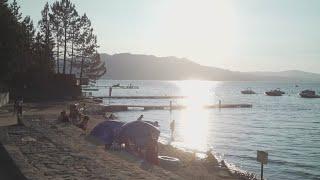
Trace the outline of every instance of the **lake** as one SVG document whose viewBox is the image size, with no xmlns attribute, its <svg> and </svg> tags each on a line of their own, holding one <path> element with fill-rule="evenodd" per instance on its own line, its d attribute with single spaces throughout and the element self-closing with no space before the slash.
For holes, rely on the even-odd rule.
<svg viewBox="0 0 320 180">
<path fill-rule="evenodd" d="M 176 122 L 175 140 L 171 144 L 186 150 L 202 152 L 212 149 L 216 156 L 224 160 L 236 168 L 243 170 L 260 174 L 260 165 L 256 160 L 256 150 L 263 150 L 269 152 L 269 161 L 264 170 L 264 177 L 268 179 L 320 179 L 320 99 L 303 99 L 298 96 L 299 92 L 306 89 L 320 90 L 320 83 L 259 82 L 226 82 L 204 81 L 131 81 L 99 80 L 96 85 L 111 85 L 119 83 L 123 85 L 131 84 L 139 87 L 139 89 L 113 89 L 112 95 L 127 96 L 131 95 L 138 96 L 157 95 L 184 95 L 190 97 L 186 99 L 171 100 L 173 104 L 181 104 L 186 105 L 188 109 L 171 111 L 165 110 L 152 110 L 148 111 L 136 110 L 116 113 L 122 121 L 134 121 L 143 113 L 144 120 L 159 121 L 161 133 L 161 141 L 169 141 L 170 137 L 169 123 L 173 118 Z M 166 105 L 170 104 L 170 100 L 164 99 L 160 100 L 152 99 L 104 99 L 104 104 Z M 222 104 L 233 103 L 247 103 L 252 104 L 253 108 L 229 109 L 203 109 L 202 105 L 217 104 L 220 99 Z M 287 93 L 280 97 L 272 97 L 264 95 L 264 91 L 280 88 Z M 96 96 L 107 96 L 109 89 L 101 88 L 96 92 L 92 92 Z M 249 87 L 258 93 L 254 95 L 243 95 L 239 92 Z"/>
</svg>

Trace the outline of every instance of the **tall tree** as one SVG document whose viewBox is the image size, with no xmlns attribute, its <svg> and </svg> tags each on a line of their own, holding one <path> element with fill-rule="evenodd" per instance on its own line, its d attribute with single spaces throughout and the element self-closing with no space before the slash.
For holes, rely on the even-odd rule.
<svg viewBox="0 0 320 180">
<path fill-rule="evenodd" d="M 80 34 L 81 20 L 79 16 L 77 15 L 78 16 L 73 16 L 71 20 L 70 33 L 71 52 L 70 57 L 71 55 L 70 64 L 69 74 L 72 74 L 73 68 L 73 64 L 75 60 L 74 61 L 75 53 L 75 48 L 77 45 L 78 39 Z"/>
<path fill-rule="evenodd" d="M 91 58 L 91 60 L 87 65 L 86 71 L 85 72 L 87 77 L 91 79 L 95 79 L 95 80 L 99 78 L 104 75 L 107 71 L 107 70 L 105 66 L 105 62 L 102 62 L 100 56 L 100 55 L 97 51 Z"/>
<path fill-rule="evenodd" d="M 22 51 L 18 54 L 22 55 L 19 57 L 21 63 L 19 63 L 19 71 L 23 73 L 28 71 L 28 69 L 31 65 L 33 60 L 33 46 L 35 33 L 35 29 L 33 23 L 33 22 L 30 17 L 31 16 L 26 16 L 21 23 L 21 36 L 19 40 L 22 41 L 18 43 L 19 45 L 19 51 Z"/>
<path fill-rule="evenodd" d="M 54 41 L 52 36 L 52 32 L 51 28 L 52 28 L 50 20 L 49 12 L 50 10 L 48 2 L 47 2 L 44 7 L 41 13 L 42 18 L 41 19 L 38 23 L 40 30 L 41 36 L 37 36 L 40 37 L 41 37 L 43 45 L 44 51 L 44 61 L 41 61 L 43 67 L 44 66 L 49 66 L 50 70 L 52 67 L 53 55 L 52 51 L 54 46 Z"/>
<path fill-rule="evenodd" d="M 75 8 L 75 5 L 69 0 L 62 0 L 59 2 L 55 2 L 52 7 L 52 12 L 54 16 L 54 17 L 57 21 L 59 26 L 62 30 L 63 36 L 63 46 L 64 50 L 63 61 L 63 74 L 65 74 L 66 67 L 67 53 L 67 45 L 69 38 L 69 33 L 73 19 L 78 16 L 78 14 Z"/>
<path fill-rule="evenodd" d="M 10 9 L 13 15 L 16 19 L 16 21 L 20 21 L 22 19 L 22 15 L 19 10 L 20 10 L 20 7 L 16 1 L 17 0 L 13 0 L 13 1 L 10 5 Z"/>
<path fill-rule="evenodd" d="M 51 8 L 52 13 L 49 13 L 50 24 L 52 31 L 53 34 L 55 38 L 55 42 L 56 46 L 55 48 L 56 54 L 56 63 L 57 73 L 60 73 L 60 48 L 59 50 L 61 43 L 62 35 L 63 33 L 60 24 L 60 20 L 56 15 L 59 11 L 59 2 L 54 2 Z"/>
<path fill-rule="evenodd" d="M 79 56 L 81 60 L 80 67 L 80 83 L 81 83 L 84 72 L 84 70 L 86 66 L 86 61 L 90 61 L 93 55 L 96 51 L 97 46 L 98 47 L 97 43 L 97 39 L 95 35 L 93 33 L 93 29 L 91 26 L 91 22 L 85 13 L 81 18 L 80 23 L 81 23 L 80 30 L 80 34 L 78 38 L 78 43 L 77 51 L 79 52 Z"/>
<path fill-rule="evenodd" d="M 40 62 L 44 62 L 49 60 L 43 57 L 43 43 L 39 41 L 42 37 L 39 32 L 35 37 L 36 30 L 30 17 L 28 16 L 22 18 L 21 14 L 19 10 L 20 8 L 16 1 L 14 1 L 10 4 L 7 3 L 7 0 L 0 0 L 0 31 L 1 29 L 0 38 L 0 81 L 4 82 L 9 86 L 14 87 L 18 87 L 14 85 L 23 85 L 26 81 L 32 82 L 33 80 L 31 76 L 28 76 L 30 72 L 37 71 L 41 69 Z M 50 71 L 49 67 L 44 67 L 42 72 Z M 19 80 L 24 79 L 24 82 Z"/>
</svg>

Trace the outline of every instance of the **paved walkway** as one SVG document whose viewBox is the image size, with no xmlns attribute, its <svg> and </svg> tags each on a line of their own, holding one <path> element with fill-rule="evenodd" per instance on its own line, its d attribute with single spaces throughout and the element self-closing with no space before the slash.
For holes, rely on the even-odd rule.
<svg viewBox="0 0 320 180">
<path fill-rule="evenodd" d="M 15 115 L 13 115 L 12 109 L 12 105 L 10 104 L 8 104 L 2 107 L 0 107 L 0 127 L 2 126 L 6 126 L 13 125 L 17 123 L 17 119 Z"/>
<path fill-rule="evenodd" d="M 29 116 L 25 116 L 24 119 L 26 126 L 12 126 L 8 128 L 8 132 L 10 141 L 5 146 L 25 176 L 29 179 L 41 180 L 46 179 L 133 179 L 180 179 L 179 177 L 158 167 L 154 167 L 151 172 L 143 170 L 137 162 L 129 162 L 103 150 L 103 148 L 94 146 L 84 140 L 84 136 L 81 136 L 82 132 L 77 128 L 71 125 L 58 125 L 54 123 L 54 119 L 48 120 L 40 119 L 43 117 Z"/>
</svg>

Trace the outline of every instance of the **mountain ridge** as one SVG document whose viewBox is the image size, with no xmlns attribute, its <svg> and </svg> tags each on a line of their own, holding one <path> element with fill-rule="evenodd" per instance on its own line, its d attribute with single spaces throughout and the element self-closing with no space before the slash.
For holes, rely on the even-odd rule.
<svg viewBox="0 0 320 180">
<path fill-rule="evenodd" d="M 280 80 L 293 81 L 320 81 L 320 74 L 307 72 L 298 70 L 290 70 L 275 72 L 266 71 L 248 72 L 233 71 L 216 67 L 204 66 L 186 58 L 178 58 L 173 56 L 163 57 L 159 57 L 152 55 L 121 53 L 110 55 L 105 53 L 101 53 L 101 59 L 106 62 L 107 72 L 102 78 L 107 79 L 130 80 L 182 80 L 195 79 L 204 80 L 227 81 L 269 81 Z"/>
</svg>

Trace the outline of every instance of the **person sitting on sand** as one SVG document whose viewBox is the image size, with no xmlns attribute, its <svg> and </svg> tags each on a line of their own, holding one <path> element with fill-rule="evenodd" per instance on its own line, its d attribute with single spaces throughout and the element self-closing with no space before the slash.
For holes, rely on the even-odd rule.
<svg viewBox="0 0 320 180">
<path fill-rule="evenodd" d="M 142 120 L 144 116 L 143 115 L 139 115 L 141 116 L 136 120 L 138 121 L 142 121 Z"/>
<path fill-rule="evenodd" d="M 69 119 L 69 117 L 67 115 L 65 110 L 63 110 L 60 114 L 60 116 L 58 118 L 58 122 L 61 122 L 66 123 L 70 122 Z"/>
<path fill-rule="evenodd" d="M 83 103 L 81 107 L 79 109 L 79 113 L 84 114 L 86 113 L 87 108 L 85 103 Z"/>
<path fill-rule="evenodd" d="M 88 116 L 84 116 L 83 120 L 81 121 L 83 122 L 81 122 L 76 126 L 83 130 L 86 131 L 88 127 L 89 116 L 88 118 Z"/>
<path fill-rule="evenodd" d="M 112 113 L 111 113 L 109 117 L 110 120 L 114 120 L 118 118 Z"/>
</svg>

